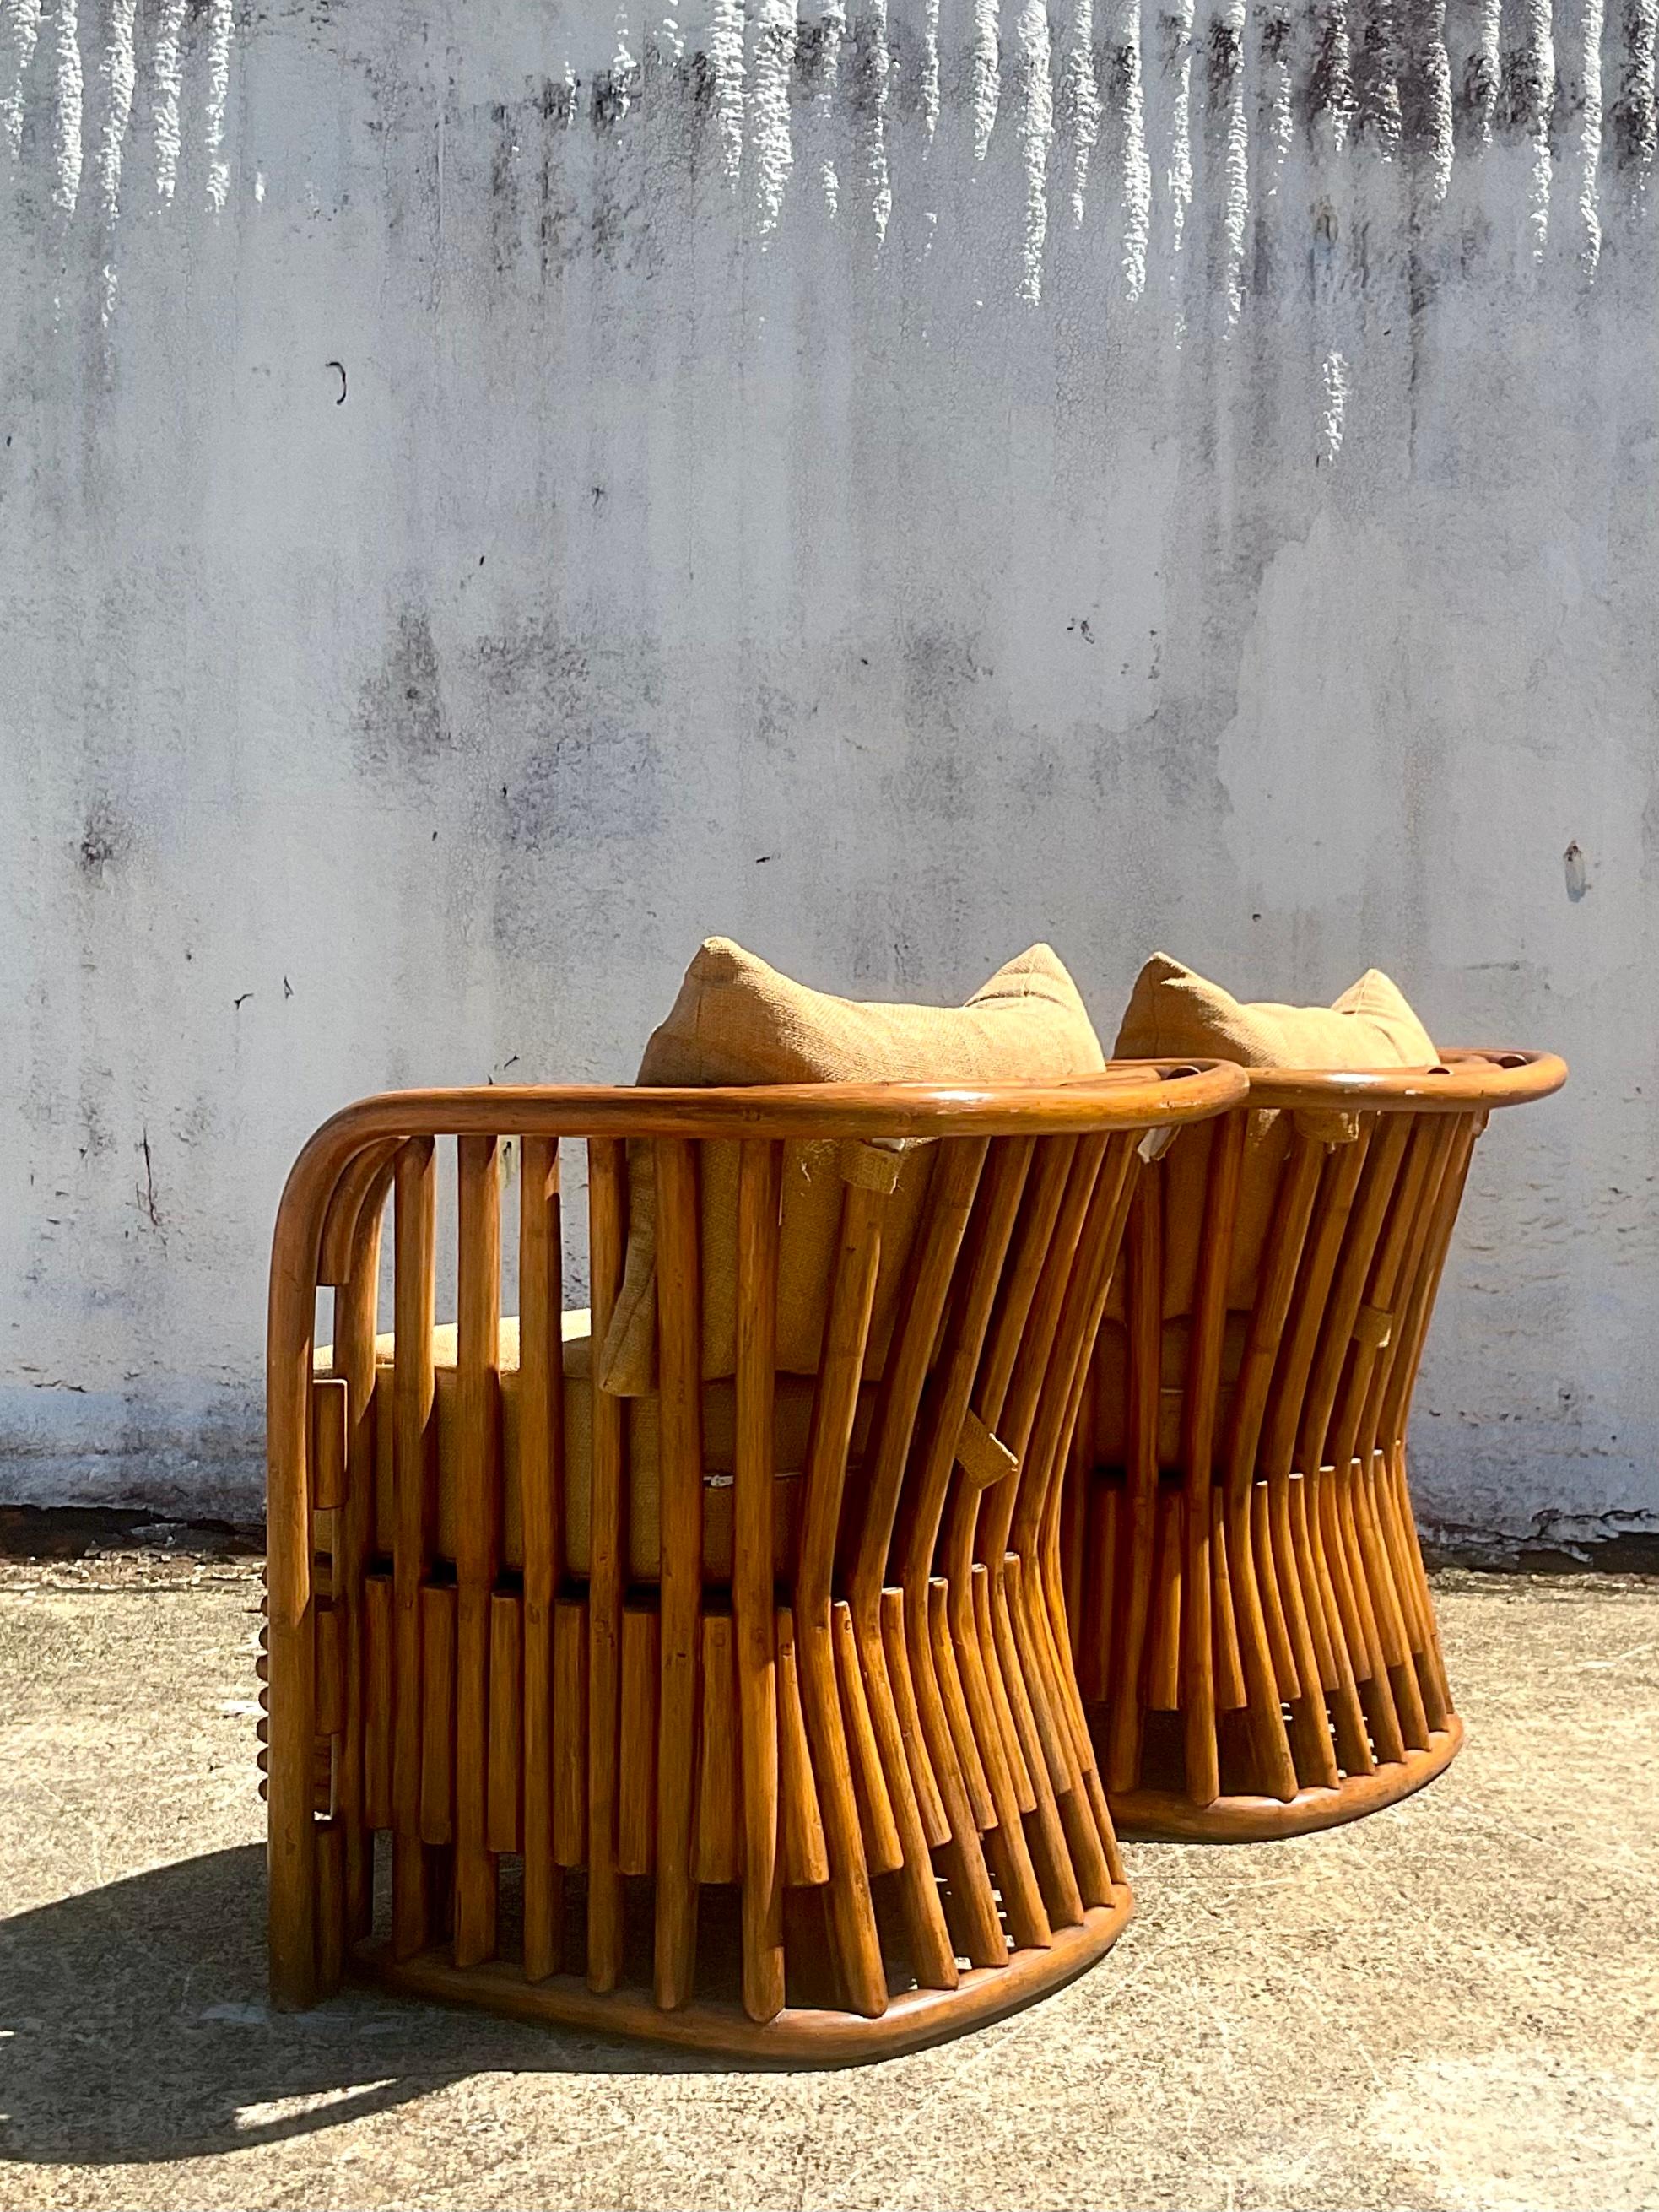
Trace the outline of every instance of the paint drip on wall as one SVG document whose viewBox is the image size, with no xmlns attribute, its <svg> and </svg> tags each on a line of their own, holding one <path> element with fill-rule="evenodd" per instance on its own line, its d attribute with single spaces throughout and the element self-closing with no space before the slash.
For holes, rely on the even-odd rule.
<svg viewBox="0 0 1659 2212">
<path fill-rule="evenodd" d="M 1052 288 L 1059 214 L 1073 234 L 1110 234 L 1128 300 L 1145 290 L 1150 239 L 1164 241 L 1164 312 L 1179 316 L 1181 256 L 1206 251 L 1209 229 L 1194 216 L 1214 210 L 1217 248 L 1206 271 L 1237 323 L 1264 253 L 1283 266 L 1307 248 L 1319 197 L 1286 188 L 1301 173 L 1391 190 L 1425 268 L 1443 252 L 1503 249 L 1470 224 L 1457 173 L 1514 152 L 1524 167 L 1523 258 L 1544 261 L 1559 238 L 1580 276 L 1595 276 L 1612 218 L 1641 213 L 1656 152 L 1656 0 L 1580 0 L 1555 24 L 1549 0 L 1492 0 L 1447 8 L 1438 0 L 1247 9 L 1243 0 L 1073 0 L 1063 15 L 1031 0 L 927 0 L 902 9 L 866 0 L 848 11 L 835 0 L 703 0 L 693 20 L 636 19 L 599 7 L 529 27 L 490 103 L 504 113 L 556 104 L 568 125 L 637 140 L 642 162 L 669 144 L 720 179 L 748 240 L 757 246 L 811 204 L 884 244 L 898 193 L 920 199 L 939 251 L 966 246 L 990 199 L 1010 197 L 1006 289 L 1031 307 Z M 111 0 L 106 8 L 0 0 L 0 214 L 15 235 L 95 225 L 112 301 L 123 224 L 187 192 L 216 214 L 241 193 L 271 205 L 268 117 L 237 114 L 236 74 L 252 52 L 293 27 L 266 0 L 237 11 L 233 0 Z M 400 118 L 422 100 L 464 121 L 469 19 L 459 15 L 447 33 L 410 39 L 408 82 L 394 88 Z M 349 61 L 355 27 L 349 9 L 307 27 Z M 959 155 L 982 181 L 972 201 L 962 192 Z M 313 179 L 292 173 L 288 191 L 302 198 Z"/>
</svg>

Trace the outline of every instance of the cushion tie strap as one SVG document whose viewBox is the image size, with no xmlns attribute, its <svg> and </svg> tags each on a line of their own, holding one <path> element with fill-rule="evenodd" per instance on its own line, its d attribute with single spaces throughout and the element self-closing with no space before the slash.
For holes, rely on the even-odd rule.
<svg viewBox="0 0 1659 2212">
<path fill-rule="evenodd" d="M 1018 1458 L 969 1408 L 965 1411 L 956 1443 L 955 1459 L 972 1484 L 981 1490 L 990 1486 L 1017 1469 Z"/>
<path fill-rule="evenodd" d="M 1353 1330 L 1355 1340 L 1374 1351 L 1381 1351 L 1389 1343 L 1395 1316 L 1390 1311 L 1370 1306 L 1362 1306 L 1356 1317 Z"/>
<path fill-rule="evenodd" d="M 844 1139 L 839 1148 L 840 1175 L 848 1184 L 884 1195 L 890 1194 L 896 1186 L 902 1164 L 901 1154 L 880 1140 Z"/>
<path fill-rule="evenodd" d="M 1328 1146 L 1344 1146 L 1357 1142 L 1361 1130 L 1358 1112 L 1341 1109 L 1295 1110 L 1292 1115 L 1293 1126 L 1310 1140 Z"/>
</svg>

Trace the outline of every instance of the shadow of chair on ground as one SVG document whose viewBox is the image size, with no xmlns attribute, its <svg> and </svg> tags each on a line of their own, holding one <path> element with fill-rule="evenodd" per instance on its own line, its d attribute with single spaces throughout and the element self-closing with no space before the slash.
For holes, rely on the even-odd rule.
<svg viewBox="0 0 1659 2212">
<path fill-rule="evenodd" d="M 625 2045 L 352 1990 L 307 2014 L 271 2014 L 264 2002 L 264 1850 L 246 1844 L 168 1864 L 0 1922 L 0 2162 L 88 2164 L 158 2160 L 221 2153 L 319 2130 L 397 2106 L 482 2070 L 678 2074 L 713 2069 L 696 2057 L 642 2045 Z"/>
</svg>

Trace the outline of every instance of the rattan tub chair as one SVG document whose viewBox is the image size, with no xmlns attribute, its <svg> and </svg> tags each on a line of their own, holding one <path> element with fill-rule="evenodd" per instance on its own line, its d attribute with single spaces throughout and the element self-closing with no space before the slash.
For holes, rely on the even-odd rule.
<svg viewBox="0 0 1659 2212">
<path fill-rule="evenodd" d="M 904 2050 L 1001 2014 L 1072 1977 L 1110 1946 L 1131 1906 L 1074 1678 L 1059 1571 L 1059 1482 L 1147 1131 L 1201 1121 L 1244 1095 L 1238 1069 L 1186 1065 L 1118 1071 L 1064 1086 L 460 1090 L 381 1096 L 344 1109 L 311 1139 L 289 1176 L 275 1234 L 269 1331 L 268 1771 L 270 1978 L 276 2002 L 304 2007 L 355 1973 L 406 1992 L 738 2055 L 836 2061 Z M 777 1358 L 780 1268 L 793 1267 L 792 1198 L 805 1156 L 832 1163 L 836 1206 L 816 1274 L 823 1351 L 814 1376 L 784 1372 Z M 648 1173 L 654 1237 L 654 1388 L 631 1400 L 594 1388 L 592 1346 L 605 1342 L 623 1287 L 630 1213 Z M 458 1139 L 455 1328 L 434 1333 L 437 1146 Z M 708 1288 L 721 1236 L 735 1239 L 734 1368 L 709 1380 Z M 382 1213 L 391 1203 L 394 1239 L 393 1335 L 376 1340 Z M 500 1318 L 504 1187 L 520 1290 L 517 1322 Z M 585 1244 L 592 1319 L 562 1314 Z M 333 1288 L 332 1349 L 313 1352 L 319 1286 Z M 561 1209 L 560 1154 L 586 1208 Z"/>
<path fill-rule="evenodd" d="M 1407 1486 L 1406 1427 L 1424 1340 L 1474 1146 L 1492 1109 L 1546 1097 L 1566 1079 L 1559 1058 L 1531 1052 L 1453 1051 L 1421 1067 L 1359 1071 L 1250 1068 L 1249 1103 L 1204 1127 L 1178 1133 L 1136 1188 L 1111 1312 L 1101 1333 L 1063 1517 L 1062 1565 L 1079 1674 L 1116 1827 L 1127 1836 L 1237 1842 L 1300 1833 L 1349 1820 L 1409 1795 L 1444 1769 L 1463 1738 L 1446 1677 Z"/>
</svg>

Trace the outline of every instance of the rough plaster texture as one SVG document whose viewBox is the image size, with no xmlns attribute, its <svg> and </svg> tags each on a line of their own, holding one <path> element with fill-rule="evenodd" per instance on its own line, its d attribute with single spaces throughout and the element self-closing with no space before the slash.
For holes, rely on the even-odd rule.
<svg viewBox="0 0 1659 2212">
<path fill-rule="evenodd" d="M 1554 1515 L 1568 1536 L 1652 1523 L 1659 1503 L 1655 1001 L 1659 855 L 1659 318 L 1647 183 L 1655 150 L 1653 0 L 1352 0 L 1352 4 L 907 0 L 854 8 L 697 0 L 677 22 L 624 4 L 0 0 L 1 876 L 0 1495 L 249 1510 L 257 1503 L 264 1255 L 283 1173 L 307 1129 L 345 1097 L 398 1082 L 625 1076 L 697 939 L 728 931 L 817 983 L 869 994 L 959 994 L 1036 935 L 1062 948 L 1109 1032 L 1140 957 L 1160 943 L 1250 995 L 1330 997 L 1373 961 L 1401 977 L 1443 1041 L 1547 1042 L 1575 1063 L 1566 1097 L 1493 1127 L 1477 1163 L 1414 1437 L 1425 1517 L 1514 1534 Z"/>
<path fill-rule="evenodd" d="M 737 2073 L 625 2046 L 351 1994 L 305 2016 L 270 2016 L 263 2004 L 263 1863 L 248 1716 L 257 1569 L 104 1559 L 54 1567 L 0 1561 L 0 2202 L 10 2208 L 505 2207 L 894 2208 L 1180 2208 L 1180 2212 L 1636 2212 L 1659 2201 L 1659 2066 L 1651 1934 L 1659 1851 L 1645 1783 L 1659 1712 L 1659 1585 L 1457 1577 L 1436 1593 L 1470 1741 L 1460 1760 L 1424 1796 L 1344 1832 L 1255 1849 L 1130 1848 L 1139 1914 L 1112 1954 L 1072 1987 L 1012 2020 L 928 2053 L 842 2074 Z"/>
</svg>

